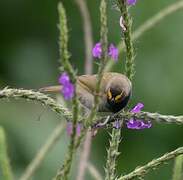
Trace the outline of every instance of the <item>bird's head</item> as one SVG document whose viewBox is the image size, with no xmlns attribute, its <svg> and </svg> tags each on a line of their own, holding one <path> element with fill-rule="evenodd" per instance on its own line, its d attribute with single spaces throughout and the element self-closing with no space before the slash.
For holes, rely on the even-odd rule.
<svg viewBox="0 0 183 180">
<path fill-rule="evenodd" d="M 126 79 L 122 78 L 124 79 L 115 79 L 108 83 L 107 90 L 106 88 L 107 105 L 109 109 L 113 112 L 117 112 L 124 108 L 127 104 L 131 95 L 131 83 L 128 79 L 124 78 Z"/>
<path fill-rule="evenodd" d="M 116 104 L 121 103 L 126 96 L 126 94 L 124 90 L 123 89 L 119 90 L 121 89 L 116 89 L 111 87 L 111 89 L 110 87 L 107 91 L 107 99 L 108 103 L 112 105 Z"/>
</svg>

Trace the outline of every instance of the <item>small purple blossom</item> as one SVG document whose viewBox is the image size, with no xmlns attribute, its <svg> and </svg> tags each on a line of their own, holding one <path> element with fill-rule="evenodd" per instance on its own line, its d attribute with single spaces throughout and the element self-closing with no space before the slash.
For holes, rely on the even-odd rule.
<svg viewBox="0 0 183 180">
<path fill-rule="evenodd" d="M 64 74 L 63 72 L 59 78 L 59 82 L 62 86 L 61 91 L 65 99 L 65 100 L 69 100 L 73 98 L 75 89 L 74 85 L 70 82 L 70 79 L 67 73 L 65 71 Z"/>
<path fill-rule="evenodd" d="M 72 133 L 73 126 L 72 122 L 67 122 L 67 124 L 66 131 L 68 136 L 70 136 Z"/>
<path fill-rule="evenodd" d="M 75 89 L 73 84 L 69 82 L 70 83 L 68 83 L 64 85 L 63 84 L 63 88 L 61 90 L 62 93 L 65 99 L 65 100 L 69 100 L 73 98 L 74 94 L 74 91 Z"/>
<path fill-rule="evenodd" d="M 68 136 L 71 136 L 73 132 L 73 123 L 71 122 L 67 122 L 66 131 Z M 79 122 L 76 126 L 76 135 L 79 136 L 81 135 L 82 124 L 80 123 Z"/>
<path fill-rule="evenodd" d="M 100 59 L 102 54 L 102 47 L 100 42 L 98 42 L 98 44 L 97 42 L 92 50 L 92 53 L 93 57 L 98 58 Z"/>
<path fill-rule="evenodd" d="M 134 113 L 138 113 L 143 109 L 144 105 L 142 103 L 138 103 L 130 112 Z"/>
<path fill-rule="evenodd" d="M 119 60 L 118 59 L 118 57 L 119 51 L 118 53 L 118 48 L 117 48 L 112 44 L 110 44 L 109 49 L 108 55 L 115 61 Z"/>
<path fill-rule="evenodd" d="M 140 130 L 141 129 L 150 128 L 152 126 L 151 121 L 149 121 L 145 122 L 141 120 L 137 120 L 132 118 L 126 123 L 127 127 L 127 128 L 132 129 L 136 129 Z M 139 113 L 144 106 L 142 103 L 138 103 L 130 112 L 135 113 Z"/>
<path fill-rule="evenodd" d="M 141 120 L 130 119 L 126 124 L 127 124 L 127 128 L 131 129 L 135 129 L 140 130 L 141 129 L 150 128 L 152 125 L 150 121 L 146 122 L 146 123 Z"/>
<path fill-rule="evenodd" d="M 63 73 L 62 74 L 59 78 L 59 83 L 63 85 L 64 85 L 70 82 L 70 79 L 67 73 L 65 72 Z"/>
<path fill-rule="evenodd" d="M 127 4 L 130 5 L 135 5 L 137 0 L 127 0 Z"/>
</svg>

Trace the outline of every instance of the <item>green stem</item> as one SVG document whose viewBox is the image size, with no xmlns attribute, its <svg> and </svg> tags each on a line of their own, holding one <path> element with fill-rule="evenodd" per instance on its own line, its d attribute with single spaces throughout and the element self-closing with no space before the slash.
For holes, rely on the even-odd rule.
<svg viewBox="0 0 183 180">
<path fill-rule="evenodd" d="M 105 172 L 105 180 L 114 180 L 116 177 L 116 160 L 118 156 L 120 153 L 118 152 L 118 148 L 120 143 L 121 133 L 121 129 L 113 129 L 112 131 L 110 145 L 107 151 L 107 158 Z"/>
<path fill-rule="evenodd" d="M 130 80 L 132 81 L 133 77 L 135 73 L 134 54 L 134 50 L 132 40 L 131 30 L 132 28 L 132 19 L 131 19 L 129 14 L 128 9 L 126 2 L 126 0 L 118 0 L 118 6 L 121 12 L 121 14 L 124 20 L 124 24 L 126 28 L 126 31 L 122 32 L 124 33 L 124 39 L 126 50 L 126 60 L 125 69 L 125 73 Z"/>
<path fill-rule="evenodd" d="M 64 122 L 60 122 L 47 139 L 45 143 L 39 150 L 33 159 L 27 167 L 22 175 L 19 179 L 22 180 L 29 180 L 38 169 L 41 165 L 41 164 L 46 157 L 47 155 L 53 148 L 60 139 L 60 138 L 64 131 L 66 127 L 66 124 Z"/>
<path fill-rule="evenodd" d="M 173 175 L 172 180 L 182 180 L 183 178 L 183 155 L 181 155 L 177 157 L 176 156 L 175 160 L 173 172 Z"/>
<path fill-rule="evenodd" d="M 126 56 L 125 73 L 127 77 L 131 80 L 132 80 L 135 73 L 134 66 L 134 52 L 131 35 L 131 30 L 132 22 L 129 15 L 128 10 L 126 3 L 126 0 L 119 0 L 117 1 L 118 3 L 117 4 L 121 12 L 122 17 L 123 17 L 126 29 L 127 30 L 123 32 L 124 34 L 124 39 L 126 47 Z M 114 180 L 116 176 L 115 172 L 116 168 L 116 161 L 118 154 L 119 156 L 118 148 L 120 143 L 121 133 L 121 129 L 113 129 L 112 132 L 110 144 L 109 148 L 107 151 L 107 159 L 105 171 L 106 173 L 106 180 Z"/>
<path fill-rule="evenodd" d="M 132 33 L 132 40 L 134 41 L 139 38 L 143 35 L 144 35 L 146 31 L 153 29 L 159 23 L 170 15 L 171 15 L 179 10 L 182 10 L 183 8 L 183 0 L 181 0 L 173 3 L 162 9 L 157 13 L 150 18 L 148 19 L 141 25 Z M 113 62 L 115 61 L 109 61 L 107 64 L 105 71 L 110 71 L 115 63 Z M 123 52 L 125 47 L 125 44 L 120 42 L 117 46 L 119 51 L 119 54 Z"/>
<path fill-rule="evenodd" d="M 101 24 L 100 35 L 101 39 L 100 40 L 102 47 L 102 54 L 101 61 L 99 67 L 97 76 L 98 76 L 97 80 L 96 89 L 96 94 L 99 94 L 100 90 L 100 87 L 103 76 L 104 71 L 107 60 L 107 52 L 108 42 L 107 35 L 108 31 L 107 24 L 107 7 L 106 0 L 101 0 L 100 9 L 100 13 L 101 15 L 100 20 Z M 93 107 L 88 119 L 87 118 L 86 125 L 87 126 L 92 123 L 95 118 L 98 107 L 99 101 L 99 96 L 96 95 L 94 98 L 94 107 Z"/>
<path fill-rule="evenodd" d="M 71 79 L 75 86 L 76 88 L 76 75 L 73 68 L 69 61 L 69 57 L 70 57 L 68 50 L 68 36 L 67 19 L 65 10 L 61 2 L 58 5 L 59 19 L 60 39 L 59 43 L 60 49 L 60 54 L 61 62 L 63 66 L 63 69 L 61 66 L 61 70 L 64 69 L 70 75 Z M 56 175 L 55 179 L 60 180 L 62 179 L 67 180 L 70 171 L 74 153 L 76 152 L 75 143 L 77 136 L 76 132 L 76 128 L 78 120 L 79 104 L 78 99 L 76 95 L 76 90 L 72 101 L 73 106 L 72 110 L 73 118 L 72 124 L 73 122 L 73 127 L 70 144 L 68 148 L 68 152 L 64 161 L 63 165 L 58 171 Z"/>
<path fill-rule="evenodd" d="M 72 114 L 68 109 L 64 107 L 60 104 L 58 104 L 55 100 L 48 96 L 42 93 L 33 91 L 31 90 L 18 89 L 6 88 L 2 89 L 4 90 L 0 90 L 0 99 L 2 99 L 7 98 L 5 99 L 13 98 L 17 99 L 21 98 L 22 99 L 31 100 L 36 102 L 40 102 L 42 105 L 47 106 L 53 111 L 57 112 L 59 116 L 64 116 L 67 120 L 71 120 L 73 116 L 72 115 Z M 145 120 L 149 120 L 153 122 L 168 124 L 175 124 L 182 125 L 183 123 L 183 116 L 163 115 L 163 114 L 147 112 L 142 112 L 134 114 L 135 113 L 125 112 L 121 112 L 118 116 L 119 120 L 121 121 L 122 119 L 126 120 L 130 120 L 128 119 L 133 118 Z M 103 117 L 98 117 L 97 122 L 93 122 L 89 123 L 86 127 L 90 127 L 96 124 L 101 123 L 105 121 L 107 117 L 105 116 L 101 116 Z M 113 118 L 109 119 L 108 123 L 114 122 L 116 119 L 112 117 Z"/>
<path fill-rule="evenodd" d="M 137 167 L 135 170 L 128 174 L 120 177 L 116 180 L 128 180 L 136 178 L 140 178 L 144 177 L 144 175 L 148 173 L 149 170 L 151 170 L 155 169 L 159 166 L 168 161 L 178 156 L 183 154 L 183 147 L 181 147 L 169 153 L 167 153 L 160 157 L 151 161 L 145 165 L 141 167 Z"/>
<path fill-rule="evenodd" d="M 68 35 L 67 20 L 66 13 L 62 3 L 60 3 L 58 4 L 59 22 L 58 26 L 60 33 L 59 39 L 59 43 L 60 61 L 61 65 L 60 70 L 63 71 L 63 70 L 67 71 L 73 82 L 74 81 L 75 83 L 76 76 L 71 64 L 70 64 L 69 60 L 70 56 L 70 54 L 68 50 Z M 64 69 L 62 68 L 64 67 Z M 63 67 L 62 66 L 63 64 Z"/>
<path fill-rule="evenodd" d="M 9 88 L 5 88 L 1 90 L 0 91 L 0 99 L 5 98 L 7 99 L 12 98 L 18 99 L 20 98 L 28 100 L 26 101 L 30 100 L 36 102 L 40 102 L 42 105 L 47 106 L 53 111 L 57 113 L 61 116 L 63 116 L 68 120 L 72 119 L 72 113 L 66 108 L 47 95 L 46 95 L 42 93 L 31 90 L 19 89 Z"/>
<path fill-rule="evenodd" d="M 1 126 L 0 128 L 0 164 L 2 171 L 3 179 L 6 180 L 12 180 L 13 178 L 13 176 L 9 160 L 7 152 L 7 148 L 5 134 L 4 130 Z"/>
</svg>

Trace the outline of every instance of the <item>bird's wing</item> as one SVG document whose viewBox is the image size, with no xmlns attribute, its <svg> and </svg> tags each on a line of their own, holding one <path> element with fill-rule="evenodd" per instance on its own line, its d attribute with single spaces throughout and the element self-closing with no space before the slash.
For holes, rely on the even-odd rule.
<svg viewBox="0 0 183 180">
<path fill-rule="evenodd" d="M 83 88 L 85 90 L 92 94 L 96 91 L 97 77 L 97 75 L 95 74 L 91 75 L 82 75 L 77 77 L 77 87 L 78 91 Z M 105 92 L 106 86 L 109 80 L 117 75 L 119 76 L 119 73 L 107 72 L 106 71 L 103 75 L 103 79 L 102 77 L 100 92 L 102 93 Z M 54 86 L 44 87 L 39 90 L 42 92 L 44 92 L 57 93 L 61 91 L 62 87 L 61 85 L 58 85 Z"/>
<path fill-rule="evenodd" d="M 86 90 L 91 93 L 95 92 L 96 85 L 97 79 L 96 80 L 96 75 L 80 75 L 82 76 L 78 76 L 77 81 L 78 85 L 85 89 Z"/>
<path fill-rule="evenodd" d="M 97 79 L 97 75 L 95 74 L 91 75 L 84 75 L 78 76 L 77 81 L 78 79 L 78 84 L 91 93 L 95 92 L 96 90 Z M 101 87 L 100 91 L 102 94 L 105 90 L 106 85 L 110 78 L 111 78 L 118 74 L 118 73 L 105 72 L 103 75 L 103 77 L 101 83 Z"/>
</svg>

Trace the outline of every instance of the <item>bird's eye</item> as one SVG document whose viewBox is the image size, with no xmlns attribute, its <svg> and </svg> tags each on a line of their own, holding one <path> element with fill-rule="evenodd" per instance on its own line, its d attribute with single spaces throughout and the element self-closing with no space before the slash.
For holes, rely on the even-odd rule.
<svg viewBox="0 0 183 180">
<path fill-rule="evenodd" d="M 122 98 L 124 94 L 124 90 L 123 92 L 120 93 L 122 94 L 117 95 L 115 98 L 115 102 L 117 102 L 117 103 L 122 101 Z"/>
<path fill-rule="evenodd" d="M 112 94 L 110 90 L 110 89 L 107 91 L 107 95 L 108 99 L 112 99 Z"/>
</svg>

